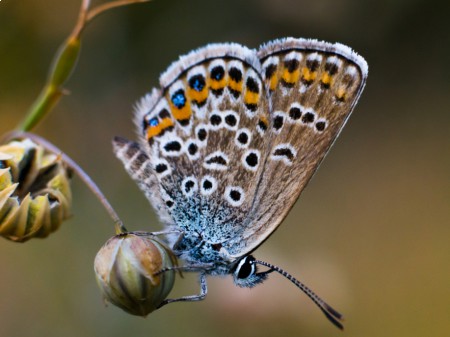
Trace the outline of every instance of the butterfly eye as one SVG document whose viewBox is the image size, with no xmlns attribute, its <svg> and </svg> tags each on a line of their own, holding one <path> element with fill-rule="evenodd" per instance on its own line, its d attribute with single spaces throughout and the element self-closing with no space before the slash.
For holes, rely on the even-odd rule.
<svg viewBox="0 0 450 337">
<path fill-rule="evenodd" d="M 257 273 L 257 269 L 256 262 L 255 258 L 253 256 L 249 255 L 240 260 L 234 272 L 234 282 L 237 286 L 251 288 L 261 283 L 268 278 L 268 272 Z"/>
<path fill-rule="evenodd" d="M 246 279 L 248 278 L 256 272 L 256 264 L 255 266 L 254 261 L 255 259 L 251 256 L 247 256 L 239 262 L 235 272 L 235 278 L 240 279 Z"/>
</svg>

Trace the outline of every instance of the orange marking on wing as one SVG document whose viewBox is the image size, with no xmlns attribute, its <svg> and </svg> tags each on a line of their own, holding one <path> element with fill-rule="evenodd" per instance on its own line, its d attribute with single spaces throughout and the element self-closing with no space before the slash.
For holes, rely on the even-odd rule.
<svg viewBox="0 0 450 337">
<path fill-rule="evenodd" d="M 263 114 L 260 118 L 260 122 L 261 120 L 266 126 L 267 128 L 268 124 L 268 120 L 266 116 L 264 115 Z"/>
<path fill-rule="evenodd" d="M 288 69 L 284 69 L 283 72 L 282 78 L 286 83 L 293 84 L 297 83 L 299 79 L 300 75 L 300 70 L 298 69 L 292 72 L 289 72 Z"/>
<path fill-rule="evenodd" d="M 326 85 L 330 85 L 331 86 L 333 78 L 328 72 L 324 72 L 322 75 L 321 80 L 322 83 Z"/>
<path fill-rule="evenodd" d="M 189 89 L 188 94 L 189 98 L 193 101 L 199 102 L 203 102 L 208 96 L 208 90 L 206 86 L 205 86 L 201 92 L 197 91 L 194 89 Z"/>
<path fill-rule="evenodd" d="M 237 82 L 231 79 L 228 84 L 231 89 L 239 92 L 242 92 L 243 81 Z"/>
<path fill-rule="evenodd" d="M 316 78 L 317 74 L 318 73 L 314 71 L 310 71 L 307 67 L 303 67 L 302 70 L 302 78 L 307 81 L 314 81 Z"/>
<path fill-rule="evenodd" d="M 259 100 L 259 95 L 260 94 L 249 91 L 246 91 L 244 98 L 244 103 L 247 104 L 257 104 Z"/>
<path fill-rule="evenodd" d="M 171 112 L 173 116 L 177 121 L 189 119 L 190 118 L 192 113 L 190 104 L 188 100 L 187 99 L 185 104 L 182 108 L 178 108 L 170 101 Z"/>
<path fill-rule="evenodd" d="M 173 121 L 169 118 L 163 118 L 159 123 L 158 125 L 154 126 L 149 126 L 147 129 L 147 140 L 150 140 L 152 137 L 160 135 L 163 131 L 169 127 L 173 126 Z"/>
<path fill-rule="evenodd" d="M 347 92 L 345 88 L 343 87 L 341 87 L 337 90 L 336 95 L 336 96 L 339 100 L 344 101 L 346 98 Z"/>
<path fill-rule="evenodd" d="M 275 90 L 278 84 L 278 77 L 276 71 L 270 78 L 269 87 L 271 91 Z"/>
<path fill-rule="evenodd" d="M 211 78 L 208 80 L 209 84 L 209 87 L 214 90 L 218 90 L 224 88 L 227 84 L 227 78 L 225 75 L 221 80 L 217 81 L 217 80 Z"/>
</svg>

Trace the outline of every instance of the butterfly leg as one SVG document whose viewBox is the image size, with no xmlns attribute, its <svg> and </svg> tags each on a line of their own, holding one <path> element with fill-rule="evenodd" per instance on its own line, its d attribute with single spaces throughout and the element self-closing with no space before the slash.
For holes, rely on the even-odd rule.
<svg viewBox="0 0 450 337">
<path fill-rule="evenodd" d="M 155 232 L 151 232 L 152 235 L 157 236 L 165 236 L 173 234 L 177 234 L 179 237 L 183 237 L 183 235 L 184 235 L 182 231 L 177 229 L 169 229 L 167 230 L 159 231 Z M 177 240 L 180 240 L 178 237 Z"/>
<path fill-rule="evenodd" d="M 162 302 L 158 307 L 158 309 L 167 304 L 175 302 L 183 302 L 200 301 L 204 299 L 207 294 L 207 290 L 206 273 L 201 271 L 200 276 L 200 294 L 196 295 L 184 296 L 179 298 L 173 299 L 167 299 Z"/>
<path fill-rule="evenodd" d="M 175 248 L 183 238 L 184 236 L 184 231 L 182 231 L 178 229 L 167 229 L 165 230 L 156 232 L 152 232 L 151 235 L 156 236 L 162 236 L 169 237 L 174 234 L 174 238 L 170 239 L 169 240 L 171 244 L 169 245 L 175 250 L 174 252 L 176 255 L 176 248 Z"/>
</svg>

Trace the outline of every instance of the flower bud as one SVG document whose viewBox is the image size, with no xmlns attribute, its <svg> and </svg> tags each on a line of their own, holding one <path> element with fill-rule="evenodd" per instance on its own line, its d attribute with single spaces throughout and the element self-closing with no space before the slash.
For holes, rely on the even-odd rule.
<svg viewBox="0 0 450 337">
<path fill-rule="evenodd" d="M 12 140 L 11 142 L 0 146 L 0 235 L 12 241 L 24 242 L 32 238 L 44 238 L 59 228 L 62 222 L 70 216 L 71 200 L 70 177 L 71 173 L 58 155 L 48 151 L 41 146 L 28 139 Z"/>
<path fill-rule="evenodd" d="M 150 233 L 140 232 L 131 232 L 117 235 L 108 240 L 96 255 L 94 266 L 97 281 L 105 299 L 129 313 L 134 315 L 145 316 L 157 309 L 173 288 L 175 277 L 175 271 L 171 270 L 158 274 L 162 269 L 173 267 L 177 265 L 176 257 L 171 250 Z"/>
</svg>

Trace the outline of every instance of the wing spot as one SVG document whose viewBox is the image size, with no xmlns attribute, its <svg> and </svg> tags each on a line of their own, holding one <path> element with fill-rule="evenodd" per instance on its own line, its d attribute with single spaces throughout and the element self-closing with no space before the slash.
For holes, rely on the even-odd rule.
<svg viewBox="0 0 450 337">
<path fill-rule="evenodd" d="M 310 71 L 316 71 L 318 68 L 320 64 L 319 60 L 317 59 L 307 59 L 306 64 L 306 65 Z"/>
<path fill-rule="evenodd" d="M 179 109 L 181 109 L 185 106 L 186 102 L 186 98 L 183 90 L 181 89 L 177 90 L 171 97 L 172 103 L 175 104 L 173 105 Z"/>
<path fill-rule="evenodd" d="M 259 151 L 253 150 L 248 150 L 242 157 L 242 162 L 245 168 L 252 171 L 256 171 L 257 167 L 258 167 L 260 155 Z"/>
<path fill-rule="evenodd" d="M 221 116 L 216 114 L 212 114 L 210 118 L 210 121 L 211 125 L 215 126 L 219 126 L 222 122 L 222 118 Z"/>
<path fill-rule="evenodd" d="M 193 89 L 198 92 L 201 92 L 205 86 L 206 84 L 205 78 L 200 74 L 198 74 L 191 77 L 188 82 L 189 82 L 189 86 Z"/>
<path fill-rule="evenodd" d="M 216 66 L 211 69 L 211 78 L 217 81 L 219 81 L 223 79 L 225 72 L 223 67 L 221 66 Z"/>
<path fill-rule="evenodd" d="M 268 127 L 267 119 L 266 121 L 265 118 L 261 118 L 258 122 L 257 127 L 257 131 L 262 135 L 264 134 Z"/>
<path fill-rule="evenodd" d="M 302 114 L 302 113 L 299 107 L 291 107 L 289 111 L 289 115 L 292 120 L 297 120 L 301 118 Z"/>
<path fill-rule="evenodd" d="M 238 135 L 237 140 L 238 140 L 240 144 L 245 145 L 248 143 L 248 135 L 244 132 L 242 132 Z"/>
<path fill-rule="evenodd" d="M 153 168 L 154 170 L 157 174 L 159 178 L 162 178 L 170 174 L 171 173 L 171 169 L 170 166 L 167 161 L 159 159 L 158 161 L 153 163 Z"/>
<path fill-rule="evenodd" d="M 156 117 L 151 119 L 150 120 L 148 124 L 149 124 L 149 126 L 153 127 L 158 126 L 159 122 L 157 118 Z"/>
<path fill-rule="evenodd" d="M 246 129 L 242 129 L 238 131 L 235 138 L 235 143 L 238 147 L 242 148 L 247 147 L 250 141 L 250 132 Z"/>
<path fill-rule="evenodd" d="M 188 151 L 191 156 L 193 156 L 197 153 L 198 149 L 198 146 L 194 143 L 190 143 L 188 147 Z"/>
<path fill-rule="evenodd" d="M 237 118 L 232 114 L 228 114 L 230 115 L 225 116 L 225 123 L 232 127 L 236 126 L 237 122 Z"/>
<path fill-rule="evenodd" d="M 215 178 L 211 176 L 207 175 L 209 176 L 204 176 L 201 182 L 201 194 L 206 196 L 210 195 L 216 191 L 217 187 L 217 182 Z"/>
<path fill-rule="evenodd" d="M 257 104 L 250 103 L 246 103 L 245 105 L 247 109 L 251 111 L 251 112 L 255 112 L 257 109 Z"/>
<path fill-rule="evenodd" d="M 176 141 L 173 141 L 169 142 L 164 145 L 164 149 L 168 152 L 179 152 L 181 150 L 181 146 L 180 142 Z"/>
<path fill-rule="evenodd" d="M 193 181 L 187 181 L 185 184 L 185 191 L 188 192 L 192 189 L 195 185 Z"/>
<path fill-rule="evenodd" d="M 170 118 L 170 114 L 168 110 L 164 108 L 165 109 L 163 109 L 159 112 L 159 116 L 161 119 L 166 118 Z"/>
<path fill-rule="evenodd" d="M 246 82 L 247 90 L 253 93 L 259 94 L 259 87 L 257 82 L 254 78 L 250 77 L 248 77 Z"/>
<path fill-rule="evenodd" d="M 229 194 L 232 200 L 236 202 L 240 200 L 241 196 L 241 193 L 239 191 L 235 190 L 231 190 Z"/>
<path fill-rule="evenodd" d="M 296 156 L 296 152 L 292 145 L 288 144 L 281 144 L 277 146 L 276 146 L 273 151 L 271 157 L 272 160 L 278 161 L 282 161 L 287 165 L 291 165 Z"/>
<path fill-rule="evenodd" d="M 289 59 L 284 61 L 284 66 L 287 70 L 287 71 L 291 73 L 295 71 L 299 68 L 300 62 L 296 59 Z"/>
<path fill-rule="evenodd" d="M 316 130 L 319 132 L 323 132 L 327 126 L 327 122 L 324 120 L 318 120 L 315 125 Z"/>
<path fill-rule="evenodd" d="M 284 122 L 284 116 L 280 114 L 276 115 L 275 116 L 273 119 L 273 128 L 278 132 L 282 129 Z"/>
<path fill-rule="evenodd" d="M 228 158 L 224 153 L 220 151 L 216 151 L 205 158 L 204 165 L 205 168 L 213 170 L 226 170 L 227 168 L 228 162 Z"/>
<path fill-rule="evenodd" d="M 240 82 L 242 79 L 242 73 L 238 68 L 234 67 L 233 67 L 229 70 L 229 74 L 230 78 L 236 82 Z"/>
<path fill-rule="evenodd" d="M 269 64 L 265 69 L 265 78 L 268 79 L 272 79 L 270 78 L 274 75 L 277 68 L 277 65 L 275 64 Z"/>
<path fill-rule="evenodd" d="M 201 141 L 202 141 L 206 140 L 207 136 L 207 132 L 206 129 L 202 128 L 198 130 L 197 135 L 198 139 Z"/>
<path fill-rule="evenodd" d="M 308 124 L 314 122 L 315 116 L 315 114 L 311 112 L 307 112 L 303 115 L 302 120 L 302 122 L 306 124 Z"/>
<path fill-rule="evenodd" d="M 186 197 L 190 197 L 198 190 L 198 186 L 197 181 L 194 177 L 187 177 L 183 180 L 182 185 L 182 189 L 183 193 Z"/>
<path fill-rule="evenodd" d="M 292 160 L 294 156 L 291 150 L 287 148 L 281 148 L 274 151 L 274 156 L 284 156 L 288 158 L 290 160 Z"/>
<path fill-rule="evenodd" d="M 339 68 L 341 62 L 335 57 L 330 57 L 327 61 L 325 65 L 325 69 L 331 76 L 336 74 L 338 72 Z"/>
<path fill-rule="evenodd" d="M 223 156 L 218 155 L 213 157 L 212 157 L 208 160 L 206 160 L 206 163 L 209 164 L 217 164 L 226 166 L 227 165 L 227 161 L 226 160 Z"/>
<path fill-rule="evenodd" d="M 168 167 L 167 165 L 163 163 L 160 163 L 156 165 L 155 170 L 158 174 L 160 174 L 166 171 L 167 169 L 168 171 Z"/>
<path fill-rule="evenodd" d="M 242 205 L 245 199 L 245 194 L 242 188 L 237 186 L 227 186 L 227 187 L 225 191 L 225 198 L 232 206 L 237 207 Z"/>
<path fill-rule="evenodd" d="M 164 143 L 160 144 L 161 151 L 164 156 L 175 157 L 179 156 L 181 153 L 183 149 L 183 144 L 180 138 L 176 137 L 177 138 L 173 137 L 172 139 L 168 140 Z"/>
<path fill-rule="evenodd" d="M 202 185 L 205 190 L 210 190 L 213 186 L 212 182 L 208 180 L 206 180 L 202 183 L 204 184 Z"/>
</svg>

